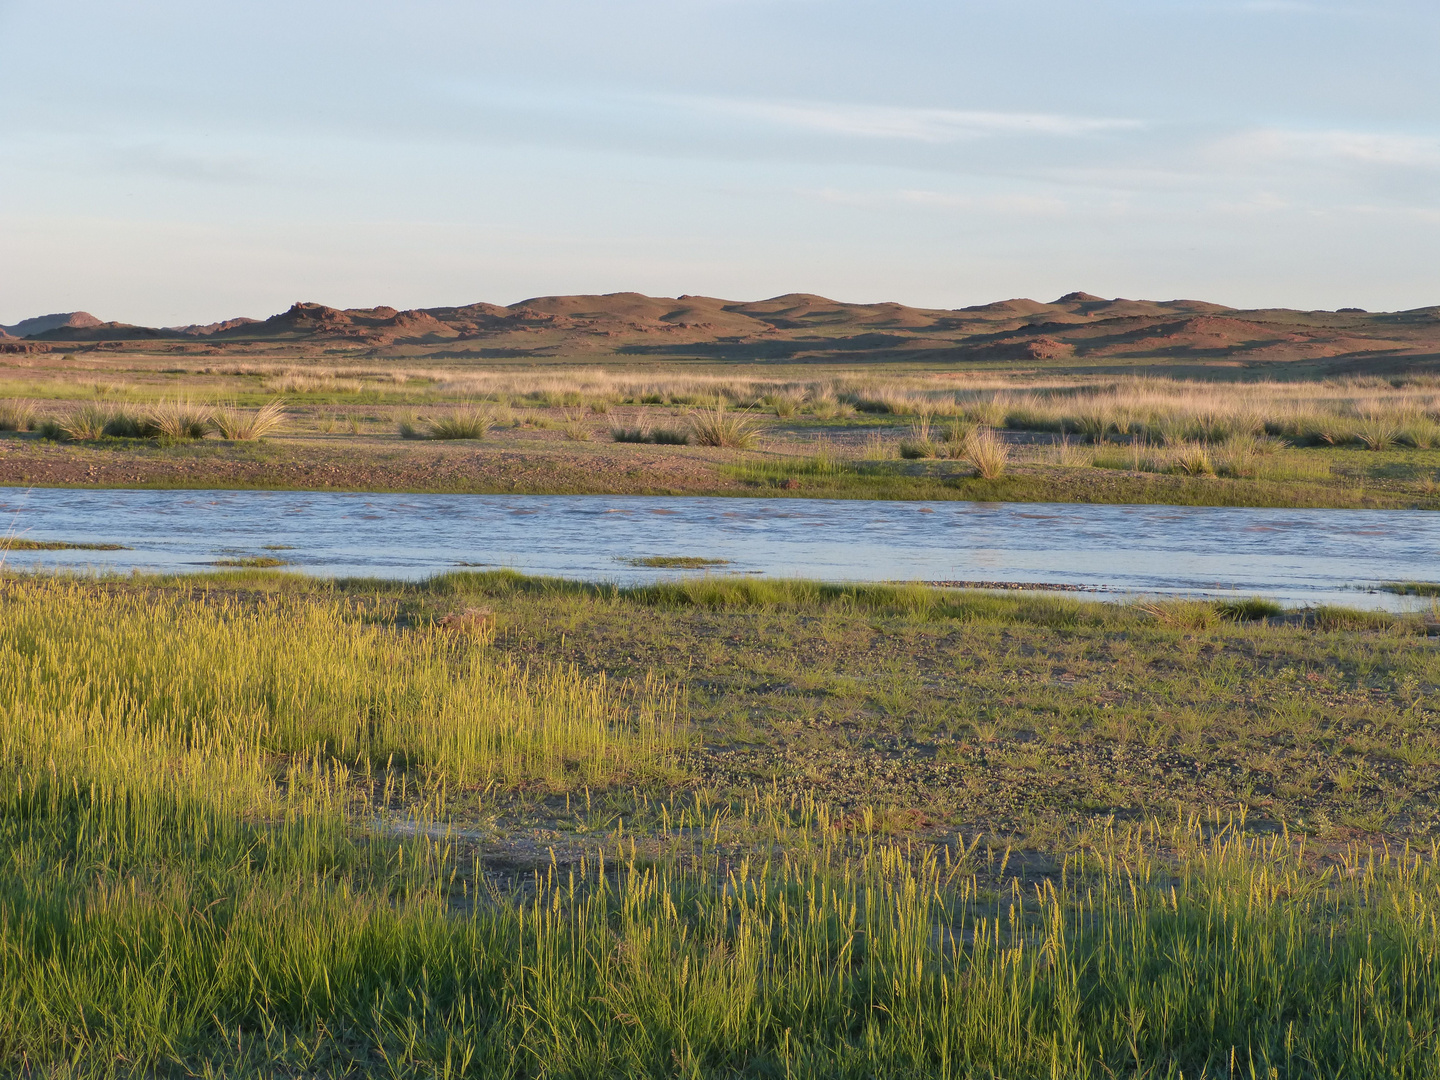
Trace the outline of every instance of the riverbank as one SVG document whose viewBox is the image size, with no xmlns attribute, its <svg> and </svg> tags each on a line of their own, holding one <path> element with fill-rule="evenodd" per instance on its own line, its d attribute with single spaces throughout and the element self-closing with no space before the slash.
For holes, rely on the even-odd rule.
<svg viewBox="0 0 1440 1080">
<path fill-rule="evenodd" d="M 229 489 L 515 494 L 694 495 L 1325 508 L 1440 509 L 1440 451 L 1397 449 L 1375 452 L 1344 448 L 1271 449 L 1249 477 L 1146 472 L 1137 452 L 1120 444 L 1085 447 L 1010 436 L 1009 460 L 1000 476 L 986 480 L 964 460 L 866 457 L 866 440 L 904 435 L 873 422 L 864 426 L 812 428 L 772 425 L 759 445 L 746 449 L 625 443 L 593 438 L 578 442 L 534 426 L 493 432 L 481 440 L 405 440 L 383 431 L 278 434 L 257 442 L 109 438 L 61 443 L 15 432 L 0 434 L 0 485 L 50 487 Z"/>
</svg>

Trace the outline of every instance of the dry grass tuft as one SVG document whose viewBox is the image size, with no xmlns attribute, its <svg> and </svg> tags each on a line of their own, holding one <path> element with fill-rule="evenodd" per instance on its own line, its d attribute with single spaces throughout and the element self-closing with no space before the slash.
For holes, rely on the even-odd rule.
<svg viewBox="0 0 1440 1080">
<path fill-rule="evenodd" d="M 1199 442 L 1186 442 L 1175 446 L 1168 455 L 1172 471 L 1186 475 L 1195 476 L 1214 475 L 1216 471 L 1207 445 Z"/>
<path fill-rule="evenodd" d="M 177 440 L 200 439 L 206 435 L 211 423 L 211 414 L 207 408 L 194 406 L 187 400 L 178 399 L 172 402 L 162 401 L 150 409 L 145 419 L 146 425 L 158 436 Z"/>
<path fill-rule="evenodd" d="M 593 431 L 585 419 L 585 414 L 579 409 L 565 411 L 559 427 L 565 439 L 569 441 L 585 442 L 591 440 L 593 436 Z"/>
<path fill-rule="evenodd" d="M 429 438 L 439 440 L 478 440 L 487 437 L 494 423 L 494 417 L 489 410 L 473 406 L 465 406 L 430 418 L 427 422 Z"/>
<path fill-rule="evenodd" d="M 1172 600 L 1150 604 L 1138 605 L 1139 609 L 1150 615 L 1160 624 L 1169 628 L 1195 632 L 1213 629 L 1221 619 L 1213 603 L 1200 600 Z"/>
<path fill-rule="evenodd" d="M 106 429 L 112 422 L 114 415 L 111 410 L 97 404 L 85 404 L 58 420 L 56 427 L 59 438 L 63 440 L 82 441 L 91 441 L 101 439 L 106 433 Z"/>
<path fill-rule="evenodd" d="M 753 421 L 745 412 L 737 413 L 727 411 L 723 400 L 717 399 L 714 408 L 695 412 L 691 417 L 691 429 L 698 445 L 743 449 L 752 447 L 756 441 L 756 434 L 753 428 Z"/>
<path fill-rule="evenodd" d="M 0 403 L 0 431 L 22 431 L 33 430 L 37 422 L 37 405 L 29 399 L 12 399 Z"/>
<path fill-rule="evenodd" d="M 960 458 L 975 469 L 976 475 L 984 479 L 999 479 L 1004 473 L 1009 461 L 1009 446 L 993 429 L 980 428 L 967 435 L 960 447 Z"/>
<path fill-rule="evenodd" d="M 210 418 L 211 427 L 226 441 L 252 441 L 264 438 L 280 427 L 284 418 L 284 403 L 277 398 L 253 412 L 232 406 L 222 406 L 214 409 Z"/>
</svg>

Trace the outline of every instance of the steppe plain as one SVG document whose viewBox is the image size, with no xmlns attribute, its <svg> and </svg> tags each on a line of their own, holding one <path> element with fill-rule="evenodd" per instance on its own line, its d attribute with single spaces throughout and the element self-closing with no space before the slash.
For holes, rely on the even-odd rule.
<svg viewBox="0 0 1440 1080">
<path fill-rule="evenodd" d="M 905 585 L 845 586 L 693 575 L 633 588 L 462 572 L 412 585 L 245 570 L 174 578 L 69 579 L 6 572 L 0 592 L 0 1060 L 10 1072 L 61 1076 L 1440 1076 L 1439 668 L 1432 616 L 1282 609 L 1262 601 L 1116 604 Z M 697 298 L 585 297 L 423 312 L 297 307 L 268 321 L 153 331 L 67 316 L 0 343 L 9 431 L 0 437 L 0 483 L 21 484 L 950 498 L 1432 508 L 1440 501 L 1440 312 L 1237 312 L 1192 302 L 1146 304 L 1077 295 L 946 313 L 788 297 L 747 306 Z"/>
</svg>

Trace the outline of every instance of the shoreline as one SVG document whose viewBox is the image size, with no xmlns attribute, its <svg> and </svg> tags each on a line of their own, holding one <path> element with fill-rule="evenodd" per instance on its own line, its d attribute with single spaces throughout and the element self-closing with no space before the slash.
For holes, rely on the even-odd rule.
<svg viewBox="0 0 1440 1080">
<path fill-rule="evenodd" d="M 836 498 L 881 501 L 937 501 L 1198 506 L 1302 509 L 1440 510 L 1440 492 L 1342 482 L 1291 482 L 1161 474 L 1019 463 L 993 481 L 975 477 L 955 462 L 847 462 L 831 476 L 810 474 L 802 459 L 686 449 L 679 453 L 590 445 L 584 450 L 499 446 L 384 449 L 344 453 L 292 443 L 186 446 L 39 446 L 6 439 L 0 443 L 0 487 L 93 490 L 256 490 L 406 494 L 684 496 L 794 499 Z"/>
</svg>

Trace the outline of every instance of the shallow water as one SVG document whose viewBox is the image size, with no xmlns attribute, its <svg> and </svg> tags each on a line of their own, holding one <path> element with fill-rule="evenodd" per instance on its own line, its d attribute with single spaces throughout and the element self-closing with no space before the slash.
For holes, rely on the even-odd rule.
<svg viewBox="0 0 1440 1080">
<path fill-rule="evenodd" d="M 1080 587 L 1102 597 L 1141 594 L 1263 595 L 1291 604 L 1331 603 L 1407 611 L 1430 603 L 1369 590 L 1381 582 L 1440 578 L 1440 514 L 1428 512 L 783 499 L 367 494 L 249 491 L 145 491 L 0 488 L 0 530 L 29 540 L 122 543 L 132 550 L 5 552 L 7 566 L 198 571 L 226 558 L 274 556 L 309 574 L 416 579 L 464 566 L 509 567 L 525 572 L 622 583 L 670 578 L 688 571 L 642 568 L 625 560 L 648 556 L 698 556 L 730 560 L 711 571 L 840 580 L 980 581 Z"/>
</svg>

